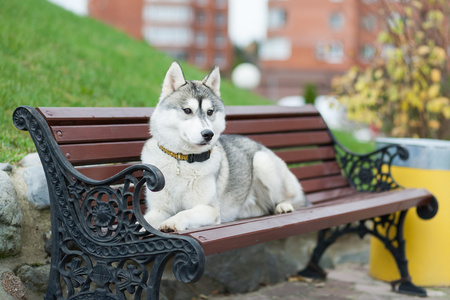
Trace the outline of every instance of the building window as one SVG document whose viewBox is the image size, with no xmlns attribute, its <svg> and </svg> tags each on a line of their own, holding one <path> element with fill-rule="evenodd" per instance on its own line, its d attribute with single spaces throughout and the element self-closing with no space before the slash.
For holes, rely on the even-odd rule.
<svg viewBox="0 0 450 300">
<path fill-rule="evenodd" d="M 226 39 L 224 35 L 220 33 L 217 33 L 215 36 L 215 46 L 218 48 L 222 48 L 226 46 Z"/>
<path fill-rule="evenodd" d="M 222 53 L 216 53 L 214 56 L 214 65 L 216 65 L 220 67 L 225 66 L 226 62 L 226 58 L 224 54 Z"/>
<path fill-rule="evenodd" d="M 375 47 L 369 44 L 364 44 L 360 49 L 359 53 L 360 57 L 363 61 L 367 61 L 371 60 L 374 57 L 375 53 Z"/>
<path fill-rule="evenodd" d="M 145 26 L 144 29 L 144 37 L 147 42 L 153 45 L 158 46 L 189 46 L 191 42 L 192 38 L 192 33 L 190 29 L 185 27 L 173 27 L 151 26 Z"/>
<path fill-rule="evenodd" d="M 224 27 L 226 24 L 226 18 L 224 13 L 222 12 L 217 12 L 215 15 L 215 25 L 219 27 Z"/>
<path fill-rule="evenodd" d="M 374 14 L 370 14 L 361 17 L 361 27 L 368 31 L 372 31 L 376 30 L 377 26 L 377 18 Z"/>
<path fill-rule="evenodd" d="M 270 8 L 268 14 L 268 28 L 274 30 L 272 29 L 277 29 L 283 27 L 286 23 L 286 11 L 282 8 Z"/>
<path fill-rule="evenodd" d="M 196 0 L 197 5 L 202 6 L 207 6 L 209 0 Z"/>
<path fill-rule="evenodd" d="M 259 57 L 263 60 L 286 60 L 290 58 L 291 54 L 291 42 L 289 39 L 282 37 L 274 37 L 276 38 L 271 38 L 267 40 L 262 43 L 259 49 Z"/>
<path fill-rule="evenodd" d="M 227 4 L 227 0 L 215 0 L 215 6 L 218 8 L 226 8 Z"/>
<path fill-rule="evenodd" d="M 196 33 L 195 38 L 195 43 L 197 47 L 205 47 L 207 44 L 208 38 L 206 33 L 202 31 L 200 31 Z"/>
<path fill-rule="evenodd" d="M 343 61 L 344 57 L 344 52 L 343 45 L 341 42 L 337 42 L 323 43 L 321 42 L 316 45 L 316 58 L 321 61 L 324 61 L 330 63 L 340 63 Z"/>
<path fill-rule="evenodd" d="M 344 28 L 345 22 L 345 17 L 343 13 L 335 12 L 336 13 L 331 13 L 329 17 L 329 25 L 332 30 L 340 30 Z"/>
<path fill-rule="evenodd" d="M 196 22 L 199 24 L 205 24 L 206 22 L 206 15 L 204 11 L 200 10 L 196 12 Z"/>
<path fill-rule="evenodd" d="M 196 66 L 200 67 L 204 67 L 206 64 L 206 56 L 204 52 L 196 52 L 195 57 L 195 58 L 194 62 Z"/>
<path fill-rule="evenodd" d="M 192 0 L 164 0 L 164 2 L 179 3 L 188 3 Z M 145 0 L 145 2 L 162 2 L 162 0 Z"/>
<path fill-rule="evenodd" d="M 192 19 L 192 11 L 190 7 L 186 6 L 176 6 L 154 5 L 145 5 L 143 12 L 143 17 L 145 21 L 173 22 L 174 20 L 178 23 L 189 23 Z"/>
</svg>

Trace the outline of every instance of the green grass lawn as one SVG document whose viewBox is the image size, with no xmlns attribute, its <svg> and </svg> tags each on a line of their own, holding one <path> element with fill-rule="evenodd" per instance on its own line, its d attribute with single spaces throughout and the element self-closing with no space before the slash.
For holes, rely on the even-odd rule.
<svg viewBox="0 0 450 300">
<path fill-rule="evenodd" d="M 135 40 L 120 32 L 93 19 L 77 16 L 43 0 L 0 0 L 0 100 L 2 104 L 0 108 L 0 128 L 1 132 L 0 147 L 0 162 L 16 162 L 29 152 L 35 151 L 34 146 L 27 133 L 21 132 L 12 125 L 12 113 L 18 105 L 42 106 L 100 106 L 104 107 L 127 106 L 154 106 L 157 102 L 163 78 L 173 59 L 166 55 L 152 48 L 144 42 Z M 224 101 L 228 105 L 269 104 L 268 100 L 244 90 L 239 89 L 224 80 L 221 90 Z M 186 64 L 182 64 L 187 79 L 201 79 L 206 73 Z"/>
<path fill-rule="evenodd" d="M 333 130 L 333 134 L 335 137 L 343 146 L 352 151 L 359 154 L 365 154 L 375 150 L 375 143 L 373 142 L 363 142 L 359 141 L 354 137 L 352 132 L 350 131 L 338 130 Z"/>
<path fill-rule="evenodd" d="M 0 104 L 0 162 L 17 162 L 27 153 L 36 151 L 28 133 L 17 130 L 12 124 L 12 113 L 18 105 L 43 106 L 100 106 L 104 107 L 127 106 L 154 106 L 157 102 L 163 78 L 173 59 L 152 48 L 144 42 L 135 40 L 120 32 L 93 19 L 77 16 L 43 0 L 0 0 Z M 221 91 L 225 104 L 233 105 L 269 104 L 270 101 L 247 91 L 236 88 L 227 81 L 223 81 Z M 354 151 L 364 151 L 366 146 L 356 142 L 350 134 L 337 132 L 337 138 L 345 145 Z M 182 63 L 187 79 L 201 79 L 207 73 Z"/>
</svg>

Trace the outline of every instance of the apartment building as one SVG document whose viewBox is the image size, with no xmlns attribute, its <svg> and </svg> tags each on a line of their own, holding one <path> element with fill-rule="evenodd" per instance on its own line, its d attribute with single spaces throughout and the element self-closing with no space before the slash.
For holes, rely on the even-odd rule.
<svg viewBox="0 0 450 300">
<path fill-rule="evenodd" d="M 229 72 L 232 62 L 233 49 L 228 36 L 228 0 L 132 0 L 128 1 L 118 0 L 89 0 L 89 15 L 126 32 L 137 39 L 143 39 L 156 48 L 161 50 L 180 60 L 185 60 L 202 69 L 209 69 L 217 64 L 224 72 Z"/>
<path fill-rule="evenodd" d="M 316 84 L 319 94 L 327 94 L 330 90 L 330 83 L 333 76 L 343 73 L 354 65 L 366 65 L 376 52 L 375 43 L 377 35 L 380 29 L 380 23 L 374 11 L 375 0 L 268 0 L 268 27 L 267 40 L 262 43 L 259 51 L 260 61 L 263 77 L 258 92 L 275 100 L 285 96 L 302 95 L 305 84 L 310 83 Z"/>
</svg>

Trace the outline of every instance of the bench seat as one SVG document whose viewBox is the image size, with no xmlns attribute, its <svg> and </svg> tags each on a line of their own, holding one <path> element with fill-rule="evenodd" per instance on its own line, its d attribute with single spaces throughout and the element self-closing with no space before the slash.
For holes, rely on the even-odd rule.
<svg viewBox="0 0 450 300">
<path fill-rule="evenodd" d="M 165 265 L 172 259 L 172 270 L 178 280 L 185 283 L 194 282 L 201 278 L 205 265 L 205 256 L 309 232 L 318 231 L 318 241 L 307 266 L 298 273 L 302 276 L 324 278 L 326 274 L 319 266 L 319 260 L 326 249 L 343 234 L 355 233 L 361 236 L 370 234 L 380 239 L 392 254 L 399 268 L 401 279 L 393 284 L 398 292 L 425 296 L 427 291 L 414 285 L 409 275 L 403 236 L 403 223 L 407 211 L 414 207 L 421 218 L 430 219 L 437 213 L 438 202 L 426 189 L 405 189 L 396 183 L 390 171 L 393 158 L 408 159 L 408 151 L 399 145 L 391 145 L 367 154 L 356 154 L 347 150 L 335 139 L 317 110 L 311 105 L 300 107 L 258 106 L 227 106 L 226 133 L 246 135 L 270 148 L 286 162 L 303 187 L 309 205 L 287 214 L 264 216 L 174 233 L 163 233 L 150 226 L 145 220 L 145 187 L 155 192 L 164 189 L 165 177 L 156 167 L 140 163 L 140 154 L 145 141 L 150 137 L 148 123 L 154 108 L 37 107 L 20 106 L 12 115 L 16 128 L 29 131 L 42 162 L 48 184 L 51 206 L 52 246 L 50 279 L 45 299 L 159 299 L 159 289 Z M 396 234 L 383 232 L 387 228 L 396 228 Z"/>
<path fill-rule="evenodd" d="M 348 223 L 372 218 L 389 214 L 394 211 L 402 211 L 414 207 L 426 205 L 432 201 L 433 196 L 426 189 L 406 189 L 379 193 L 356 193 L 340 198 L 335 199 L 331 202 L 301 208 L 291 213 L 280 215 L 272 215 L 248 219 L 179 232 L 179 234 L 192 237 L 198 241 L 206 255 L 214 254 L 279 239 L 320 230 Z"/>
</svg>

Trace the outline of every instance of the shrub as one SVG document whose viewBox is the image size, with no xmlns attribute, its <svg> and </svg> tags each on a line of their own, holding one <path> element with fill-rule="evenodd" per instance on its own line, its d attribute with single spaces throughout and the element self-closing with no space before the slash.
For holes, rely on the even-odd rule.
<svg viewBox="0 0 450 300">
<path fill-rule="evenodd" d="M 449 71 L 450 61 L 447 51 L 450 47 L 449 42 L 449 21 L 450 9 L 446 0 L 399 1 L 400 3 L 387 0 L 380 0 L 378 8 L 381 16 L 392 16 L 378 18 L 386 20 L 386 29 L 380 33 L 378 40 L 383 48 L 367 69 L 362 69 L 354 66 L 347 74 L 333 79 L 333 89 L 342 103 L 346 106 L 349 120 L 367 123 L 377 127 L 385 134 L 396 137 L 413 137 L 450 139 L 450 106 Z"/>
</svg>

